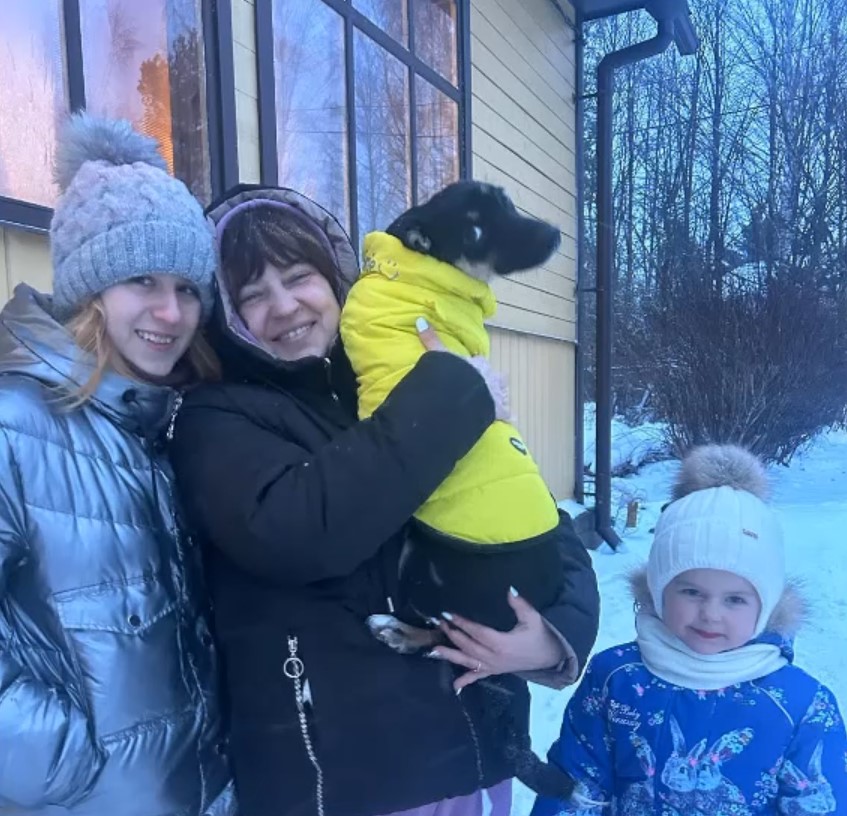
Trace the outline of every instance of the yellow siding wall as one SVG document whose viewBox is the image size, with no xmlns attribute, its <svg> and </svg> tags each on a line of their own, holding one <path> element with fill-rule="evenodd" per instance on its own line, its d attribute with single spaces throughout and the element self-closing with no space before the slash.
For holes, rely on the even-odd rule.
<svg viewBox="0 0 847 816">
<path fill-rule="evenodd" d="M 46 235 L 0 227 L 0 304 L 5 303 L 18 283 L 25 282 L 42 291 L 51 291 L 52 270 L 49 251 L 49 244 Z"/>
<path fill-rule="evenodd" d="M 559 499 L 571 497 L 575 481 L 573 447 L 574 427 L 574 357 L 572 345 L 551 339 L 520 334 L 513 331 L 491 328 L 492 357 L 499 369 L 507 374 L 509 380 L 511 409 L 516 421 L 548 483 L 550 489 Z"/>
<path fill-rule="evenodd" d="M 519 425 L 554 494 L 561 499 L 572 497 L 574 482 L 574 433 L 576 237 L 575 121 L 574 101 L 575 57 L 573 32 L 549 0 L 471 0 L 473 176 L 505 187 L 520 209 L 559 225 L 563 234 L 562 248 L 545 267 L 495 284 L 499 304 L 492 330 L 492 356 L 495 364 L 509 377 L 513 409 Z"/>
<path fill-rule="evenodd" d="M 520 209 L 559 225 L 563 234 L 562 248 L 544 268 L 499 283 L 496 288 L 501 309 L 495 325 L 569 341 L 575 340 L 576 195 L 575 168 L 574 50 L 573 33 L 549 0 L 471 0 L 473 176 L 505 186 Z"/>
</svg>

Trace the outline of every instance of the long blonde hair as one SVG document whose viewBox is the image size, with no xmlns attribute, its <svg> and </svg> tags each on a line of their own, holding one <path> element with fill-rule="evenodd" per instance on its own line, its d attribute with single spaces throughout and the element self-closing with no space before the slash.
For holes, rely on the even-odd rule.
<svg viewBox="0 0 847 816">
<path fill-rule="evenodd" d="M 94 359 L 94 367 L 87 380 L 63 398 L 63 404 L 68 409 L 80 407 L 93 396 L 107 371 L 111 370 L 124 377 L 139 380 L 139 375 L 131 369 L 121 355 L 116 353 L 106 331 L 106 318 L 100 298 L 96 297 L 64 325 L 78 347 Z M 201 332 L 197 332 L 183 358 L 176 365 L 185 367 L 185 382 L 212 381 L 220 378 L 220 364 L 213 350 Z"/>
</svg>

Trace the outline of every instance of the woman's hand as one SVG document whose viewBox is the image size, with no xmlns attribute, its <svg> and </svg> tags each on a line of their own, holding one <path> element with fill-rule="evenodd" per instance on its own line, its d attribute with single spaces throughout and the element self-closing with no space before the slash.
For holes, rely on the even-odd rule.
<svg viewBox="0 0 847 816">
<path fill-rule="evenodd" d="M 474 367 L 484 380 L 494 403 L 495 409 L 495 419 L 510 422 L 511 417 L 508 386 L 504 377 L 491 366 L 487 358 L 479 356 L 461 357 Z M 425 318 L 421 317 L 416 320 L 416 326 L 422 343 L 428 351 L 438 351 L 452 353 L 444 345 L 436 333 L 429 325 Z"/>
<path fill-rule="evenodd" d="M 453 681 L 457 695 L 465 687 L 487 676 L 554 668 L 566 657 L 564 647 L 534 607 L 512 590 L 507 599 L 517 618 L 517 624 L 511 631 L 504 632 L 476 623 L 458 615 L 445 612 L 439 626 L 454 646 L 436 646 L 427 656 L 436 659 L 443 659 L 470 670 Z"/>
</svg>

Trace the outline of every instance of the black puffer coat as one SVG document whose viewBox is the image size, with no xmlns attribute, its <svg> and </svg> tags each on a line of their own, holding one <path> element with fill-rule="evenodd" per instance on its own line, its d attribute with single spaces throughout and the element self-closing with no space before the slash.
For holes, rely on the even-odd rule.
<svg viewBox="0 0 847 816">
<path fill-rule="evenodd" d="M 213 340 L 225 363 L 224 383 L 198 388 L 187 397 L 176 423 L 171 457 L 188 512 L 207 546 L 218 631 L 227 666 L 232 709 L 231 745 L 242 816 L 303 816 L 317 813 L 318 785 L 328 816 L 374 816 L 438 801 L 492 785 L 509 776 L 495 734 L 480 732 L 479 695 L 474 686 L 457 698 L 452 689 L 453 670 L 445 663 L 395 654 L 371 636 L 364 623 L 369 614 L 389 612 L 395 594 L 402 532 L 406 521 L 494 420 L 493 404 L 482 378 L 464 361 L 444 353 L 427 353 L 369 420 L 357 422 L 355 379 L 340 343 L 326 359 L 313 358 L 289 365 L 276 361 L 226 328 L 220 302 Z M 574 534 L 563 557 L 569 596 L 544 615 L 556 629 L 566 632 L 580 665 L 564 667 L 557 680 L 571 681 L 584 664 L 597 632 L 597 591 L 589 558 Z M 339 227 L 318 206 L 290 192 L 242 188 L 211 212 L 216 221 L 237 200 L 252 196 L 285 200 L 321 223 L 349 274 L 352 252 Z M 520 722 L 528 717 L 528 695 L 524 682 L 514 677 L 514 706 Z M 301 716 L 297 706 L 298 684 L 307 699 Z M 286 660 L 295 653 L 301 664 Z"/>
</svg>

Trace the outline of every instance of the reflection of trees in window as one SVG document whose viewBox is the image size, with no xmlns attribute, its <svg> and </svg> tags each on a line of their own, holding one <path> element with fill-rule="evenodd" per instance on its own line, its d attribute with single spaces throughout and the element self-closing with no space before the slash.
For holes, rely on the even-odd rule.
<svg viewBox="0 0 847 816">
<path fill-rule="evenodd" d="M 27 0 L 27 2 L 0 2 L 0 105 L 0 195 L 37 204 L 50 205 L 58 192 L 51 180 L 57 125 L 67 107 L 61 36 L 61 0 Z"/>
<path fill-rule="evenodd" d="M 424 201 L 439 190 L 459 177 L 458 120 L 458 105 L 421 77 L 415 77 L 416 104 L 416 120 L 418 175 L 418 200 Z"/>
<path fill-rule="evenodd" d="M 104 116 L 127 119 L 138 125 L 140 117 L 140 101 L 133 91 L 138 79 L 140 65 L 147 55 L 163 49 L 161 10 L 154 2 L 144 15 L 123 0 L 89 0 L 80 6 L 80 17 L 83 48 L 84 78 L 88 109 Z"/>
<path fill-rule="evenodd" d="M 409 115 L 408 72 L 401 62 L 357 30 L 355 39 L 356 115 L 356 128 L 359 222 L 361 236 L 372 229 L 382 229 L 411 203 L 409 175 L 410 152 L 408 119 Z"/>
<path fill-rule="evenodd" d="M 169 52 L 170 78 L 170 108 L 172 112 L 173 173 L 185 182 L 194 195 L 206 204 L 211 198 L 211 165 L 207 132 L 207 123 L 204 50 L 200 32 L 194 27 L 179 34 L 174 40 Z"/>
<path fill-rule="evenodd" d="M 138 86 L 143 110 L 138 126 L 143 131 L 155 137 L 159 142 L 162 153 L 168 165 L 169 170 L 173 173 L 173 145 L 171 135 L 171 115 L 169 65 L 160 53 L 156 53 L 141 64 Z"/>
<path fill-rule="evenodd" d="M 201 37 L 199 0 L 149 0 L 143 4 L 130 0 L 87 0 L 80 7 L 87 109 L 102 115 L 128 119 L 139 129 L 157 139 L 170 170 L 183 180 L 201 200 L 208 201 L 211 194 L 205 108 L 204 59 Z"/>
<path fill-rule="evenodd" d="M 353 6 L 393 38 L 403 45 L 408 45 L 408 29 L 407 6 L 406 0 L 354 0 Z"/>
<path fill-rule="evenodd" d="M 317 201 L 344 222 L 348 222 L 347 166 L 346 143 L 347 126 L 343 39 L 343 22 L 340 16 L 319 0 L 276 0 L 273 17 L 276 124 L 279 183 L 297 189 Z"/>
<path fill-rule="evenodd" d="M 457 86 L 457 10 L 455 0 L 412 0 L 412 10 L 415 32 L 415 54 L 452 83 Z"/>
</svg>

